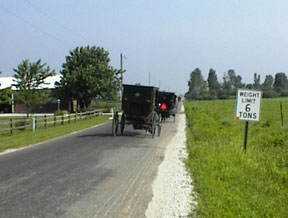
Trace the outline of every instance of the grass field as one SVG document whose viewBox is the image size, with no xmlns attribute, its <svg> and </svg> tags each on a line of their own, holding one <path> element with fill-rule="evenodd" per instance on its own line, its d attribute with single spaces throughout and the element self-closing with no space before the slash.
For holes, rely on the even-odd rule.
<svg viewBox="0 0 288 218">
<path fill-rule="evenodd" d="M 52 126 L 52 125 L 47 128 L 42 127 L 38 129 L 34 134 L 30 128 L 25 130 L 18 130 L 13 132 L 13 135 L 10 134 L 10 132 L 0 132 L 0 153 L 8 149 L 18 148 L 37 143 L 68 134 L 72 132 L 91 127 L 98 124 L 103 123 L 108 121 L 109 116 L 98 116 L 100 117 L 95 117 L 84 120 L 80 120 L 75 123 L 71 122 L 70 124 L 66 123 L 63 125 L 58 124 L 56 127 Z"/>
<path fill-rule="evenodd" d="M 255 123 L 249 122 L 249 134 L 247 152 L 243 152 L 245 122 L 237 121 L 234 118 L 236 100 L 218 101 L 197 101 L 185 102 L 185 107 L 187 119 L 187 134 L 189 157 L 186 163 L 191 173 L 194 183 L 198 205 L 195 211 L 191 212 L 191 214 L 201 217 L 288 217 L 288 99 L 262 99 L 260 122 Z M 281 125 L 280 106 L 280 101 L 283 101 L 284 119 L 284 126 Z"/>
</svg>

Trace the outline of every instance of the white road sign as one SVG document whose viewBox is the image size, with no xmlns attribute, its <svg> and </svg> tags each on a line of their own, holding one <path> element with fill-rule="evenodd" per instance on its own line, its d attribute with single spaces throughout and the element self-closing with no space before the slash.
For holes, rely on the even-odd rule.
<svg viewBox="0 0 288 218">
<path fill-rule="evenodd" d="M 249 121 L 259 121 L 260 117 L 260 111 L 262 92 L 260 91 L 246 90 L 242 89 L 238 89 L 237 94 L 236 116 L 236 120 Z"/>
</svg>

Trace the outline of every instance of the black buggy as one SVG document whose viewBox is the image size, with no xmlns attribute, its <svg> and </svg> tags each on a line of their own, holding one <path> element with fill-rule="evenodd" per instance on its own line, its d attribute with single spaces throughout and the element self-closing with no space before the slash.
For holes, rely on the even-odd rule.
<svg viewBox="0 0 288 218">
<path fill-rule="evenodd" d="M 161 116 L 161 119 L 162 121 L 171 116 L 173 116 L 173 122 L 175 122 L 175 117 L 177 108 L 176 105 L 176 97 L 175 93 L 170 92 L 166 92 L 162 91 L 161 93 L 160 90 L 157 94 L 157 108 L 158 112 Z"/>
<path fill-rule="evenodd" d="M 119 122 L 119 115 L 117 111 L 113 113 L 112 128 L 113 135 L 116 136 L 118 131 L 118 126 L 120 125 L 121 134 L 123 134 L 125 129 L 125 125 L 133 125 L 133 129 L 143 129 L 147 131 L 145 132 L 150 132 L 153 139 L 155 135 L 157 129 L 157 134 L 159 137 L 161 130 L 160 116 L 157 112 L 156 107 L 156 99 L 158 88 L 153 87 L 149 86 L 129 85 L 123 85 L 122 102 L 122 109 L 123 113 Z"/>
</svg>

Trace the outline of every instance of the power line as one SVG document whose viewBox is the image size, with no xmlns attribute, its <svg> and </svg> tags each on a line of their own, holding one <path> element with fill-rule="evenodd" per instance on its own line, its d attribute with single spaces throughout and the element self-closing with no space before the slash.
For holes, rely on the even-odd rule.
<svg viewBox="0 0 288 218">
<path fill-rule="evenodd" d="M 68 45 L 67 42 L 55 36 L 54 35 L 47 32 L 39 28 L 33 24 L 21 17 L 12 11 L 6 8 L 1 5 L 0 6 L 1 9 L 12 15 L 24 23 L 28 25 L 34 29 L 40 32 L 45 35 L 49 36 L 49 37 L 62 43 L 64 43 Z"/>
<path fill-rule="evenodd" d="M 42 10 L 38 7 L 33 4 L 28 0 L 24 0 L 27 4 L 35 10 L 37 11 L 44 16 L 51 20 L 56 24 L 63 29 L 66 29 L 64 30 L 68 31 L 74 35 L 72 36 L 77 36 L 82 39 L 89 41 L 89 39 L 88 39 L 84 36 L 74 31 L 70 28 L 66 26 L 61 23 L 56 19 L 52 16 L 50 16 L 47 12 Z"/>
</svg>

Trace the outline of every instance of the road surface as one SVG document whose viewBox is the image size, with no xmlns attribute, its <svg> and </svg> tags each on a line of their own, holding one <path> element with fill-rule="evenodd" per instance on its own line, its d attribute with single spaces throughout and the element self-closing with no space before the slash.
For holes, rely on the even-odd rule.
<svg viewBox="0 0 288 218">
<path fill-rule="evenodd" d="M 0 155 L 0 218 L 7 218 L 51 218 L 58 217 L 71 218 L 75 217 L 100 218 L 114 218 L 145 217 L 145 212 L 152 197 L 152 183 L 157 173 L 157 168 L 163 159 L 165 148 L 176 132 L 177 118 L 175 123 L 168 119 L 163 125 L 161 136 L 153 139 L 143 131 L 136 131 L 128 127 L 124 136 L 113 137 L 111 131 L 111 122 L 96 127 L 21 150 L 16 152 Z"/>
</svg>

